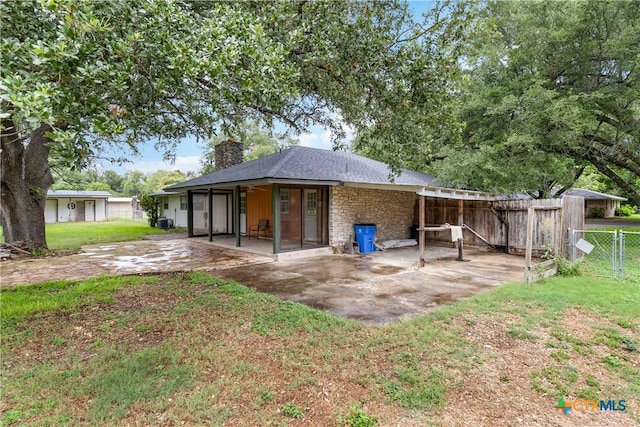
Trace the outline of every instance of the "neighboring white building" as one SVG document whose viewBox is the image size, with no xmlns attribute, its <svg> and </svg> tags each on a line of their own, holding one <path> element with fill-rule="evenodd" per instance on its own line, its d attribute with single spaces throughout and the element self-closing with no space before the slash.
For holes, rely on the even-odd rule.
<svg viewBox="0 0 640 427">
<path fill-rule="evenodd" d="M 48 190 L 45 208 L 45 223 L 66 222 L 80 222 L 85 221 L 89 222 L 98 221 L 103 221 L 107 219 L 107 199 L 111 197 L 110 193 L 106 191 L 86 191 L 64 190 Z"/>
<path fill-rule="evenodd" d="M 144 213 L 141 209 L 137 197 L 110 197 L 107 201 L 107 220 L 121 220 L 140 221 L 144 220 Z"/>
<path fill-rule="evenodd" d="M 159 214 L 160 218 L 165 218 L 172 219 L 174 227 L 187 227 L 187 197 L 186 193 L 160 191 L 149 195 L 160 201 L 160 209 Z"/>
</svg>

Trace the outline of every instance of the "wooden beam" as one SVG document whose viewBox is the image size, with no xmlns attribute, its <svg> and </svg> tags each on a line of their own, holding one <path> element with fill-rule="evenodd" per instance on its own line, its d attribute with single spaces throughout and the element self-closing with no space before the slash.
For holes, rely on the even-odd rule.
<svg viewBox="0 0 640 427">
<path fill-rule="evenodd" d="M 471 232 L 477 237 L 491 247 L 495 249 L 495 246 L 490 242 L 473 229 L 467 225 L 463 223 L 463 227 Z"/>
</svg>

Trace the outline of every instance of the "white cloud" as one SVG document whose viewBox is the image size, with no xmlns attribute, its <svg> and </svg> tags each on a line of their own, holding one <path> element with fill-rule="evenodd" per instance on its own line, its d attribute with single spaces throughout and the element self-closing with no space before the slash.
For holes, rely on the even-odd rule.
<svg viewBox="0 0 640 427">
<path fill-rule="evenodd" d="M 324 149 L 330 150 L 333 146 L 331 138 L 331 131 L 327 129 L 317 128 L 313 132 L 301 134 L 298 138 L 300 145 L 303 146 Z M 339 121 L 340 124 L 345 133 L 345 142 L 349 145 L 355 136 L 355 129 L 341 121 Z"/>
<path fill-rule="evenodd" d="M 133 170 L 138 170 L 147 173 L 152 173 L 161 170 L 169 170 L 167 171 L 179 170 L 184 173 L 191 171 L 196 172 L 201 168 L 200 160 L 201 156 L 176 156 L 174 163 L 167 162 L 160 160 L 144 160 L 136 161 L 122 165 L 122 169 L 126 171 Z"/>
<path fill-rule="evenodd" d="M 313 133 L 306 133 L 299 135 L 298 139 L 301 146 L 310 147 L 315 147 L 318 143 L 319 138 L 317 134 Z"/>
</svg>

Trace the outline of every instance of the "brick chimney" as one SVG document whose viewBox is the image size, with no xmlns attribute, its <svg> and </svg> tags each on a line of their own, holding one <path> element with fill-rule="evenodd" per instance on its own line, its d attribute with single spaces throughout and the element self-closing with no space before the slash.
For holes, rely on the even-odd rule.
<svg viewBox="0 0 640 427">
<path fill-rule="evenodd" d="M 243 154 L 243 144 L 232 139 L 228 139 L 219 143 L 215 147 L 215 169 L 216 171 L 224 169 L 243 162 L 244 161 Z"/>
</svg>

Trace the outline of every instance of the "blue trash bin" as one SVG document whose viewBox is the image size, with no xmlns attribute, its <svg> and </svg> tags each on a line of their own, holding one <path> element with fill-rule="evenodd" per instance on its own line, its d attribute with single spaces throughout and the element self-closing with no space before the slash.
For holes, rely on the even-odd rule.
<svg viewBox="0 0 640 427">
<path fill-rule="evenodd" d="M 376 229 L 376 224 L 354 224 L 354 228 L 356 240 L 358 243 L 361 253 L 367 253 L 374 252 L 376 249 L 374 244 Z"/>
</svg>

